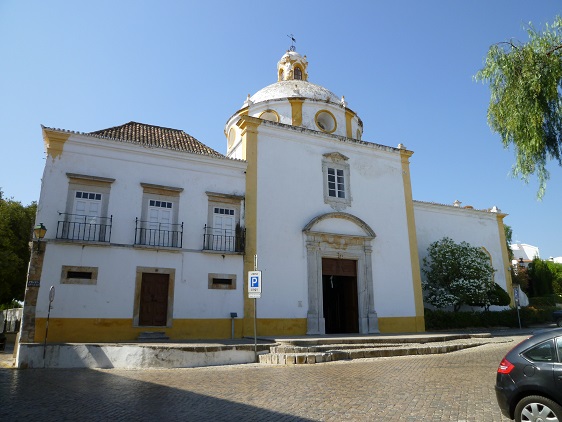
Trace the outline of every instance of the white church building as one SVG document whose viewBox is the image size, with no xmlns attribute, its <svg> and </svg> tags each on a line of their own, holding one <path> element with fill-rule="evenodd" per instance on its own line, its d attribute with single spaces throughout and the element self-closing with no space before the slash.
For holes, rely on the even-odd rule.
<svg viewBox="0 0 562 422">
<path fill-rule="evenodd" d="M 247 272 L 254 270 L 256 254 L 263 285 L 261 298 L 256 300 L 257 335 L 315 335 L 349 333 L 424 332 L 424 307 L 420 266 L 429 244 L 446 236 L 486 249 L 495 270 L 495 282 L 512 294 L 502 213 L 494 207 L 489 210 L 413 201 L 409 165 L 413 152 L 402 145 L 391 147 L 362 140 L 363 122 L 344 100 L 327 89 L 309 82 L 307 58 L 289 50 L 277 64 L 277 81 L 249 97 L 226 122 L 226 155 L 213 150 L 183 131 L 133 122 L 88 133 L 42 127 L 47 156 L 36 220 L 48 229 L 45 238 L 34 242 L 26 292 L 21 342 L 43 341 L 49 308 L 49 290 L 54 286 L 49 319 L 49 341 L 76 342 L 135 340 L 141 333 L 158 331 L 173 339 L 230 337 L 233 320 L 235 337 L 253 335 L 254 300 L 248 297 Z"/>
</svg>

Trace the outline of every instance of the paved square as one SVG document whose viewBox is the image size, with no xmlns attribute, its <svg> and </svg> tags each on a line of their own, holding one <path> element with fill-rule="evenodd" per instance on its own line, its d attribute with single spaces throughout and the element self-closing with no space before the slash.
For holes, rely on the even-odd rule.
<svg viewBox="0 0 562 422">
<path fill-rule="evenodd" d="M 157 370 L 134 370 L 42 369 L 24 370 L 0 369 L 0 420 L 35 420 L 48 421 L 71 420 L 131 420 L 140 421 L 169 420 L 198 421 L 202 420 L 225 421 L 461 421 L 505 421 L 497 405 L 493 388 L 497 366 L 502 357 L 515 343 L 511 342 L 486 345 L 442 355 L 411 356 L 344 361 L 314 365 L 272 366 L 254 364 L 217 367 Z M 525 337 L 512 337 L 517 343 Z"/>
</svg>

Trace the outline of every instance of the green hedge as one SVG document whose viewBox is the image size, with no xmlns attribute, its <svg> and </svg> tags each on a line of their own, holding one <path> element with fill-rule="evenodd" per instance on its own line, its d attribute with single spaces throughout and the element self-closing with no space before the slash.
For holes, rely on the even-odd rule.
<svg viewBox="0 0 562 422">
<path fill-rule="evenodd" d="M 529 297 L 529 302 L 530 306 L 537 307 L 554 307 L 558 303 L 562 303 L 562 299 L 560 295 L 554 294 L 550 294 L 552 295 L 533 297 Z"/>
<path fill-rule="evenodd" d="M 425 308 L 425 322 L 426 330 L 440 330 L 466 328 L 514 327 L 519 327 L 517 312 L 515 308 L 507 310 L 494 312 L 450 312 L 438 310 L 432 310 Z M 557 308 L 553 307 L 547 307 L 537 308 L 530 306 L 519 309 L 522 327 L 537 324 L 552 322 L 551 313 Z"/>
</svg>

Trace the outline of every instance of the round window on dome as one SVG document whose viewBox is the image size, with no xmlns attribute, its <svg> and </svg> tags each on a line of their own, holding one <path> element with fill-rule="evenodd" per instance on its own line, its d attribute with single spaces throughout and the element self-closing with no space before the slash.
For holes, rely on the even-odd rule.
<svg viewBox="0 0 562 422">
<path fill-rule="evenodd" d="M 324 132 L 328 133 L 332 133 L 336 130 L 337 126 L 336 120 L 332 113 L 326 110 L 321 110 L 316 114 L 315 119 L 316 124 L 319 129 Z"/>
<path fill-rule="evenodd" d="M 279 115 L 273 110 L 269 109 L 260 114 L 259 118 L 270 121 L 275 122 L 279 122 Z"/>
<path fill-rule="evenodd" d="M 231 127 L 228 133 L 228 148 L 231 148 L 234 144 L 236 137 L 236 130 L 232 127 Z"/>
</svg>

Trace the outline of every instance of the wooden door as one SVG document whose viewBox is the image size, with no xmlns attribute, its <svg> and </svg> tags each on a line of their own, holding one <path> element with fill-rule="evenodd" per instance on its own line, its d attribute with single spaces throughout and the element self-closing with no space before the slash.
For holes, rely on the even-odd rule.
<svg viewBox="0 0 562 422">
<path fill-rule="evenodd" d="M 359 333 L 358 306 L 357 281 L 356 261 L 339 259 L 324 258 L 322 262 L 323 273 L 322 271 L 323 305 L 325 324 L 325 330 L 326 334 L 348 333 Z"/>
<path fill-rule="evenodd" d="M 139 325 L 144 326 L 167 326 L 168 303 L 169 274 L 147 273 L 143 273 L 142 276 L 140 300 L 139 321 Z"/>
</svg>

